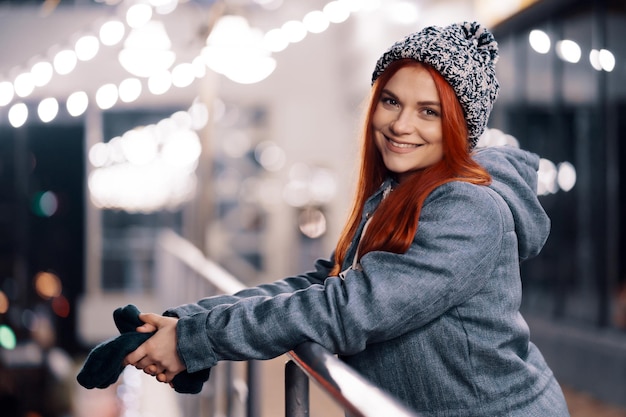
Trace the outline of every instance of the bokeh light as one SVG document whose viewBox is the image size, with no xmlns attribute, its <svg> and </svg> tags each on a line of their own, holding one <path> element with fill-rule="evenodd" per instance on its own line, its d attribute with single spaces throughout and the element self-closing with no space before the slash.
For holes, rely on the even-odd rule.
<svg viewBox="0 0 626 417">
<path fill-rule="evenodd" d="M 565 39 L 567 40 L 562 40 L 556 43 L 556 51 L 558 56 L 563 60 L 570 63 L 575 63 L 579 62 L 582 53 L 579 45 L 574 41 Z"/>
<path fill-rule="evenodd" d="M 14 349 L 16 346 L 16 336 L 13 330 L 9 326 L 5 325 L 0 325 L 0 347 L 10 350 Z"/>
<path fill-rule="evenodd" d="M 600 71 L 612 72 L 615 67 L 616 62 L 614 56 L 612 52 L 606 49 L 596 50 L 598 49 L 592 49 L 589 55 L 589 59 L 590 63 L 595 70 Z"/>
<path fill-rule="evenodd" d="M 92 35 L 87 35 L 79 38 L 75 45 L 75 51 L 77 59 L 81 61 L 88 61 L 94 58 L 97 54 L 99 50 L 100 44 L 98 38 Z"/>
<path fill-rule="evenodd" d="M 326 16 L 330 22 L 335 23 L 341 23 L 348 19 L 350 15 L 350 10 L 347 5 L 339 1 L 331 1 L 324 6 L 323 11 Z"/>
<path fill-rule="evenodd" d="M 49 299 L 57 297 L 61 294 L 62 290 L 62 284 L 60 278 L 56 274 L 49 272 L 40 272 L 36 274 L 34 281 L 35 289 L 39 296 L 45 299 Z"/>
<path fill-rule="evenodd" d="M 0 314 L 4 314 L 8 311 L 10 304 L 9 300 L 6 294 L 2 291 L 0 291 Z"/>
<path fill-rule="evenodd" d="M 39 103 L 38 108 L 38 113 L 39 117 L 42 122 L 47 123 L 55 119 L 58 113 L 59 109 L 59 105 L 57 100 L 53 97 L 49 97 L 44 99 Z"/>
<path fill-rule="evenodd" d="M 577 178 L 576 170 L 574 166 L 566 161 L 559 164 L 558 167 L 557 181 L 560 188 L 564 191 L 569 191 L 575 186 Z"/>
<path fill-rule="evenodd" d="M 53 298 L 51 305 L 53 312 L 58 316 L 64 318 L 68 318 L 70 311 L 70 306 L 69 302 L 65 296 L 61 295 L 60 296 Z"/>
<path fill-rule="evenodd" d="M 133 5 L 127 10 L 126 17 L 126 21 L 128 25 L 132 28 L 137 28 L 141 27 L 145 25 L 149 22 L 152 17 L 152 7 L 148 4 L 142 3 L 138 3 Z"/>
<path fill-rule="evenodd" d="M 208 110 L 203 103 L 194 103 L 188 111 L 179 111 L 155 124 L 134 129 L 108 141 L 95 144 L 89 150 L 88 154 L 91 165 L 95 168 L 89 176 L 88 183 L 91 200 L 96 207 L 121 209 L 131 212 L 149 213 L 158 210 L 177 208 L 194 197 L 197 183 L 195 172 L 202 149 L 200 139 L 195 130 L 203 128 L 208 121 Z"/>
<path fill-rule="evenodd" d="M 142 85 L 140 80 L 136 78 L 131 77 L 124 80 L 120 83 L 119 88 L 119 96 L 120 100 L 126 103 L 132 102 L 138 99 L 141 94 L 142 90 Z"/>
<path fill-rule="evenodd" d="M 538 53 L 543 54 L 547 54 L 551 47 L 551 42 L 550 38 L 547 33 L 538 29 L 534 29 L 529 34 L 529 43 L 532 48 Z"/>
<path fill-rule="evenodd" d="M 301 41 L 306 37 L 307 31 L 306 26 L 300 21 L 293 20 L 285 22 L 282 26 L 281 29 L 290 43 L 297 43 Z"/>
<path fill-rule="evenodd" d="M 89 100 L 87 94 L 83 91 L 78 91 L 71 94 L 68 98 L 66 103 L 66 107 L 68 112 L 71 116 L 76 117 L 82 115 L 87 109 Z"/>
<path fill-rule="evenodd" d="M 195 73 L 194 66 L 189 63 L 181 63 L 174 67 L 172 71 L 172 83 L 175 87 L 182 88 L 186 87 L 192 84 L 195 79 Z"/>
<path fill-rule="evenodd" d="M 37 216 L 44 217 L 50 217 L 56 213 L 59 205 L 58 199 L 55 193 L 51 191 L 46 191 L 44 192 L 37 192 L 33 197 L 32 206 L 32 210 Z"/>
<path fill-rule="evenodd" d="M 54 57 L 53 62 L 53 66 L 56 72 L 61 75 L 66 75 L 72 72 L 76 68 L 77 62 L 77 57 L 76 52 L 72 50 L 67 49 L 58 52 Z"/>
<path fill-rule="evenodd" d="M 16 77 L 13 85 L 15 94 L 20 97 L 26 97 L 30 95 L 33 91 L 35 86 L 33 77 L 30 72 L 25 72 L 20 74 Z"/>
<path fill-rule="evenodd" d="M 9 121 L 12 126 L 16 128 L 20 127 L 24 125 L 28 118 L 28 109 L 25 103 L 15 103 L 9 110 L 8 115 Z"/>
<path fill-rule="evenodd" d="M 121 65 L 130 73 L 139 77 L 146 78 L 161 71 L 168 70 L 176 60 L 176 53 L 170 49 L 172 44 L 165 27 L 163 23 L 159 21 L 150 21 L 149 23 L 141 27 L 132 30 L 124 42 L 124 48 L 118 53 L 118 59 Z"/>
<path fill-rule="evenodd" d="M 289 44 L 287 38 L 281 29 L 276 28 L 269 31 L 264 35 L 263 40 L 263 46 L 268 50 L 272 52 L 279 52 L 285 49 Z"/>
<path fill-rule="evenodd" d="M 166 70 L 163 70 L 150 76 L 148 80 L 148 88 L 150 92 L 154 95 L 160 95 L 164 94 L 171 88 L 172 84 L 172 76 L 170 72 Z"/>
<path fill-rule="evenodd" d="M 100 41 L 107 46 L 111 46 L 115 45 L 120 42 L 123 38 L 125 33 L 125 25 L 121 21 L 117 20 L 111 20 L 103 24 L 100 29 L 99 34 Z"/>
<path fill-rule="evenodd" d="M 110 83 L 102 86 L 97 90 L 96 95 L 96 103 L 100 109 L 105 110 L 110 108 L 114 106 L 118 99 L 118 90 L 116 85 Z"/>
<path fill-rule="evenodd" d="M 320 209 L 312 207 L 308 207 L 301 211 L 298 217 L 298 226 L 300 231 L 306 236 L 312 239 L 320 238 L 327 230 L 325 214 Z"/>
<path fill-rule="evenodd" d="M 324 32 L 329 26 L 330 22 L 325 14 L 322 11 L 316 10 L 308 13 L 303 19 L 303 23 L 306 29 L 310 32 L 316 34 Z"/>
<path fill-rule="evenodd" d="M 153 161 L 156 157 L 158 153 L 158 145 L 147 129 L 135 129 L 125 133 L 122 137 L 121 143 L 124 156 L 129 163 L 136 165 L 145 165 Z"/>
<path fill-rule="evenodd" d="M 0 82 L 0 106 L 4 106 L 11 102 L 13 98 L 14 94 L 14 88 L 13 84 L 7 81 L 2 81 L 4 82 Z"/>
<path fill-rule="evenodd" d="M 556 193 L 558 191 L 557 174 L 557 169 L 555 163 L 545 158 L 541 158 L 539 163 L 537 193 L 540 195 L 544 195 Z"/>
<path fill-rule="evenodd" d="M 254 152 L 255 154 L 255 158 L 262 167 L 268 171 L 276 172 L 280 170 L 284 165 L 286 161 L 286 155 L 283 149 L 273 142 L 269 141 L 263 141 L 257 145 Z"/>
<path fill-rule="evenodd" d="M 46 61 L 41 61 L 34 64 L 31 69 L 31 74 L 33 78 L 34 85 L 38 87 L 42 87 L 49 83 L 52 78 L 54 72 L 52 64 Z"/>
</svg>

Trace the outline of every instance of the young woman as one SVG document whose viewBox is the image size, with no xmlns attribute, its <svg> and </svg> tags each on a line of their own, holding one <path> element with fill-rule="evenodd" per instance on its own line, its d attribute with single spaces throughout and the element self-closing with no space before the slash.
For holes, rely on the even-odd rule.
<svg viewBox="0 0 626 417">
<path fill-rule="evenodd" d="M 472 150 L 484 129 L 499 87 L 494 74 L 498 48 L 491 34 L 475 22 L 423 29 L 393 45 L 377 62 L 364 128 L 360 176 L 353 207 L 331 259 L 317 261 L 314 271 L 245 290 L 236 294 L 212 297 L 168 310 L 164 315 L 142 314 L 140 332 L 157 332 L 124 360 L 167 383 L 182 371 L 193 372 L 209 369 L 221 360 L 269 359 L 284 353 L 307 341 L 313 341 L 333 352 L 372 381 L 424 416 L 568 416 L 568 411 L 560 387 L 537 348 L 529 340 L 529 329 L 519 312 L 521 289 L 519 262 L 538 253 L 549 234 L 549 221 L 535 194 L 538 157 L 515 148 Z"/>
</svg>

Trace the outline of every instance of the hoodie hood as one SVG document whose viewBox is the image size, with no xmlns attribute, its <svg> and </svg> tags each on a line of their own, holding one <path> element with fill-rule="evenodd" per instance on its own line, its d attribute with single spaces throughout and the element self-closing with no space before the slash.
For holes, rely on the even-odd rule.
<svg viewBox="0 0 626 417">
<path fill-rule="evenodd" d="M 540 159 L 537 155 L 515 147 L 504 146 L 478 149 L 474 154 L 474 159 L 488 171 L 492 177 L 490 188 L 497 192 L 505 201 L 509 207 L 513 216 L 519 245 L 519 255 L 521 262 L 538 254 L 547 240 L 550 230 L 550 220 L 541 205 L 537 197 L 537 172 Z"/>
</svg>

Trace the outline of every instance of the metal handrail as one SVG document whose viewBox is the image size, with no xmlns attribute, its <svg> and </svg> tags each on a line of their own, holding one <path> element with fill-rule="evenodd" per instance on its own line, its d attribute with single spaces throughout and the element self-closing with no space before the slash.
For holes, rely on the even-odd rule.
<svg viewBox="0 0 626 417">
<path fill-rule="evenodd" d="M 419 417 L 416 413 L 409 410 L 397 400 L 368 381 L 359 373 L 320 345 L 312 342 L 308 342 L 300 345 L 287 354 L 309 378 L 313 380 L 346 411 L 353 417 L 378 417 L 383 416 L 406 417 Z M 297 415 L 291 416 L 286 417 L 298 417 Z"/>
<path fill-rule="evenodd" d="M 286 417 L 308 416 L 308 379 L 314 380 L 320 388 L 351 416 L 358 417 L 376 417 L 393 415 L 395 417 L 420 417 L 415 413 L 410 411 L 398 401 L 368 381 L 356 371 L 319 344 L 307 341 L 286 354 L 292 359 L 286 365 L 285 397 L 286 405 Z M 247 287 L 220 266 L 207 258 L 191 243 L 170 230 L 165 230 L 159 237 L 160 246 L 184 263 L 216 288 L 226 293 L 233 293 Z M 257 414 L 253 408 L 258 408 L 258 389 L 252 381 L 248 381 L 249 391 L 247 413 L 249 417 Z M 302 376 L 308 377 L 305 382 L 297 379 Z"/>
</svg>

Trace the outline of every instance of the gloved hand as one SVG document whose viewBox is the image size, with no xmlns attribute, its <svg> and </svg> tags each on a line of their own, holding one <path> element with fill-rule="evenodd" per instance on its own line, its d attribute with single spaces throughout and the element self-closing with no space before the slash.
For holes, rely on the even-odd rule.
<svg viewBox="0 0 626 417">
<path fill-rule="evenodd" d="M 89 389 L 98 388 L 105 388 L 116 382 L 124 368 L 123 360 L 129 353 L 133 351 L 155 333 L 139 333 L 135 329 L 143 324 L 139 317 L 140 312 L 135 305 L 130 304 L 124 307 L 117 308 L 113 314 L 114 321 L 121 335 L 101 343 L 91 350 L 77 376 L 77 380 L 81 386 Z M 192 373 L 184 371 L 176 375 L 172 381 L 172 385 L 176 392 L 193 394 L 201 392 L 203 384 L 210 378 L 210 368 Z"/>
</svg>

